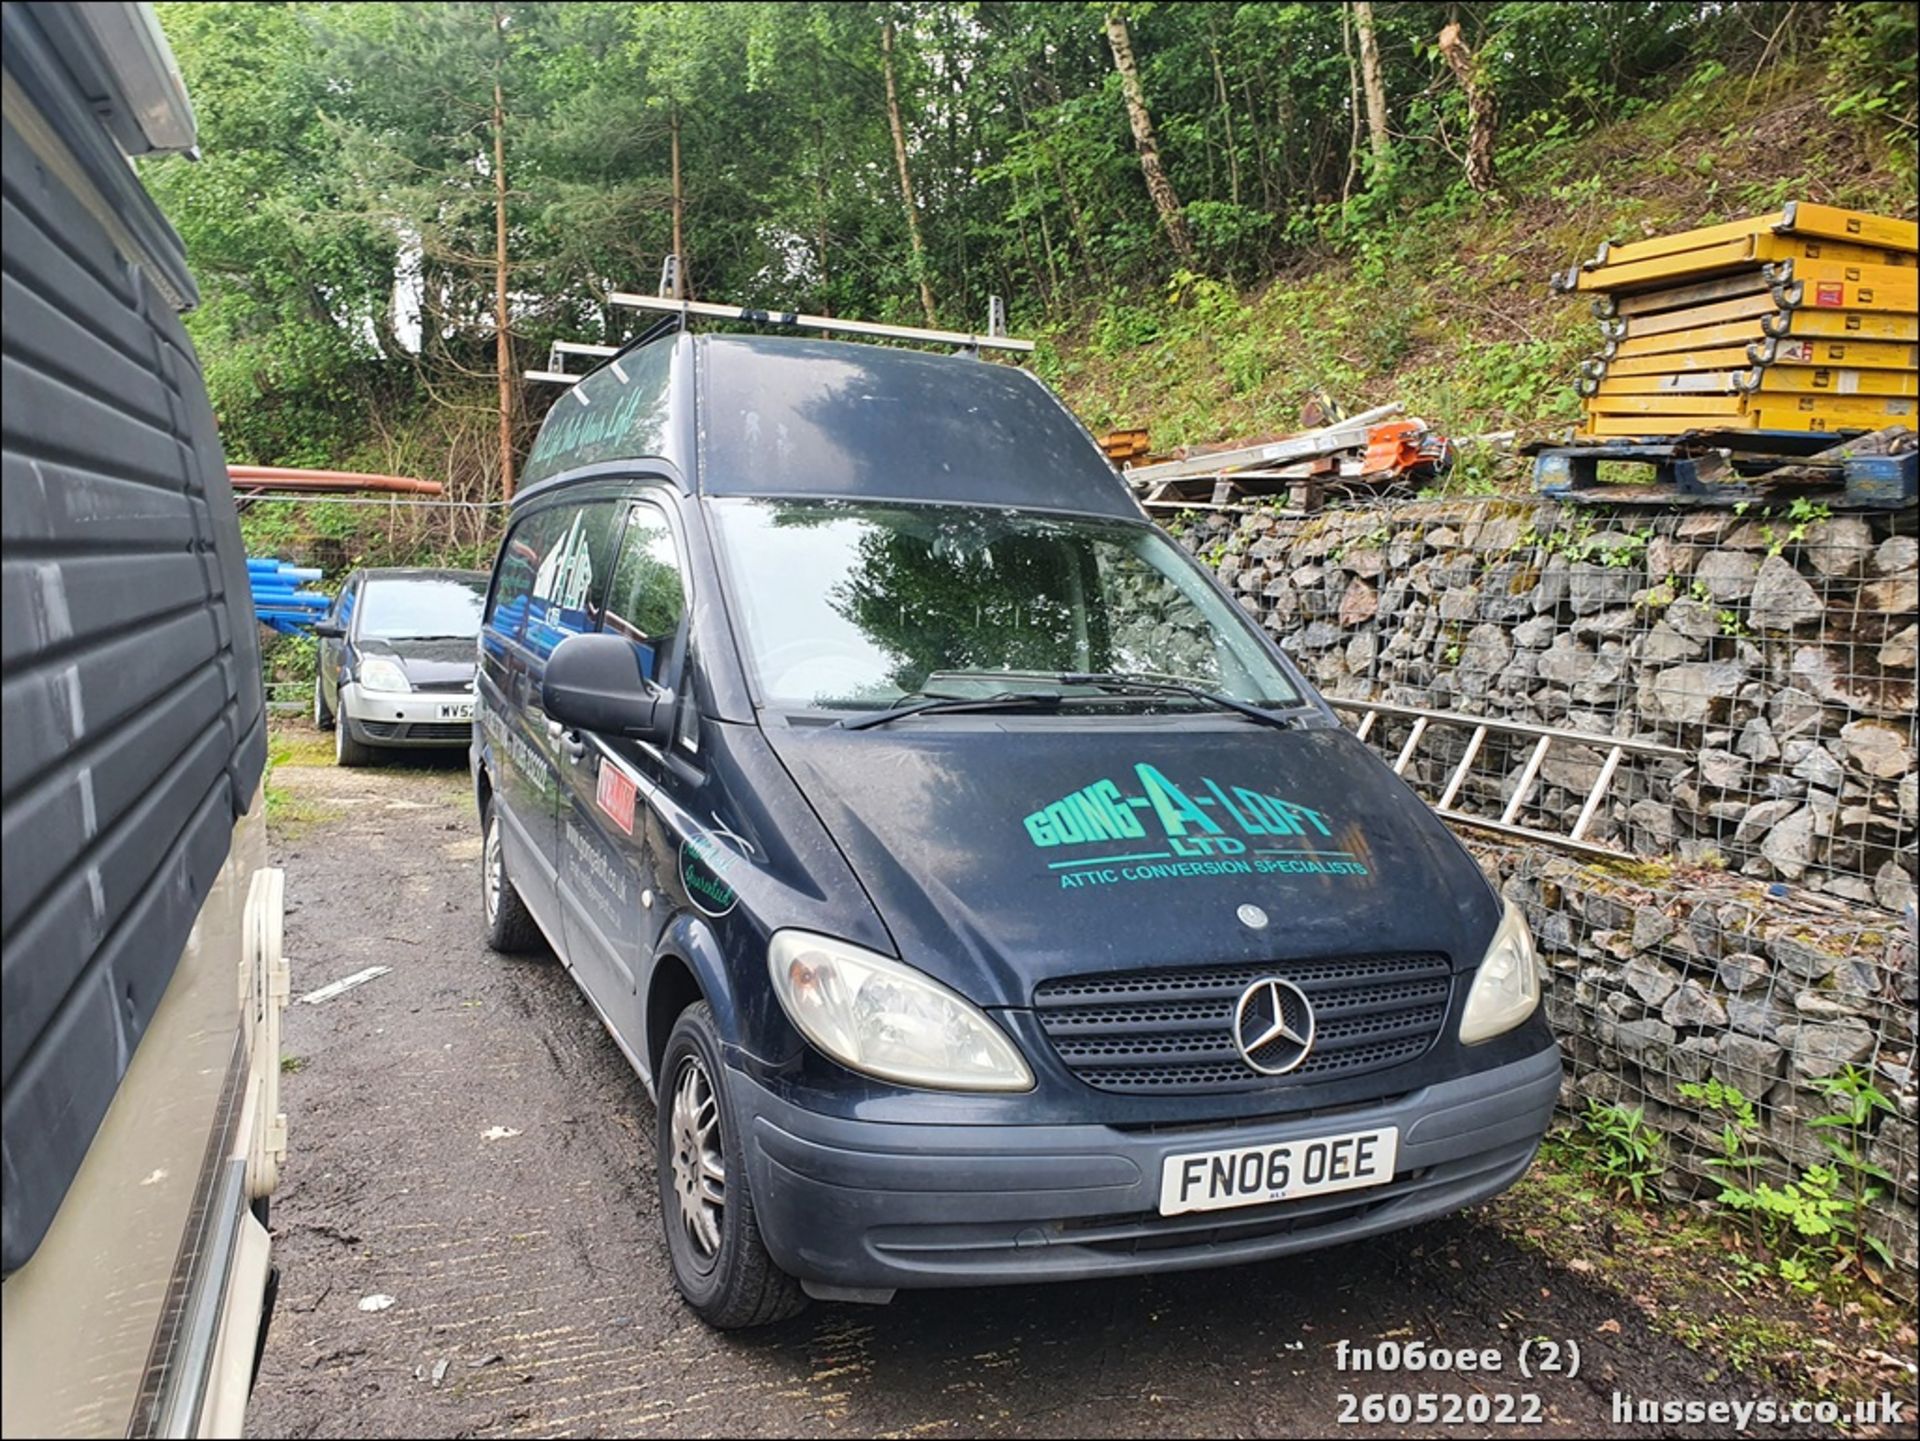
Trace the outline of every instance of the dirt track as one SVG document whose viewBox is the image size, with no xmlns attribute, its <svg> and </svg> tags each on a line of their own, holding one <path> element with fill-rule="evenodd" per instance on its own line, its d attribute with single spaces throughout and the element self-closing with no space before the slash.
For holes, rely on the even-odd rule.
<svg viewBox="0 0 1920 1441">
<path fill-rule="evenodd" d="M 332 811 L 274 842 L 287 874 L 293 995 L 379 964 L 391 972 L 323 1004 L 291 1006 L 284 1041 L 292 1152 L 273 1210 L 281 1298 L 249 1419 L 253 1435 L 1154 1435 L 1687 1434 L 1686 1430 L 1614 1425 L 1609 1400 L 1616 1386 L 1647 1397 L 1746 1398 L 1751 1387 L 1706 1379 L 1713 1364 L 1649 1330 L 1626 1303 L 1514 1246 L 1495 1228 L 1468 1216 L 1332 1253 L 1186 1277 L 903 1296 L 887 1309 L 817 1304 L 798 1320 L 761 1332 L 720 1337 L 701 1326 L 673 1296 L 652 1188 L 652 1111 L 640 1085 L 553 961 L 501 961 L 481 944 L 475 825 L 462 756 L 437 769 L 282 767 L 275 780 L 302 805 Z M 1538 1392 L 1541 1425 L 1341 1426 L 1342 1394 L 1393 1390 L 1475 1396 Z M 1494 1377 L 1341 1375 L 1333 1347 L 1389 1339 L 1502 1350 L 1506 1370 Z M 1515 1369 L 1521 1341 L 1534 1335 L 1579 1343 L 1581 1376 L 1525 1381 Z M 395 1298 L 385 1310 L 359 1309 L 374 1294 Z"/>
</svg>

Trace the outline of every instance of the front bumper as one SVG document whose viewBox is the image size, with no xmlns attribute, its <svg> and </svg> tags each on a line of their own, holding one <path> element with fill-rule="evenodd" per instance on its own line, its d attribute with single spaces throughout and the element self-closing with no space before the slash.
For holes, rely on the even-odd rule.
<svg viewBox="0 0 1920 1441">
<path fill-rule="evenodd" d="M 1137 1132 L 1104 1125 L 968 1126 L 877 1123 L 823 1116 L 787 1103 L 737 1070 L 730 1074 L 760 1230 L 776 1263 L 804 1281 L 836 1288 L 872 1290 L 1031 1282 L 1226 1266 L 1332 1245 L 1409 1226 L 1499 1194 L 1526 1172 L 1551 1116 L 1561 1077 L 1559 1049 L 1551 1045 L 1525 1059 L 1363 1107 L 1281 1120 Z M 1168 1156 L 1364 1130 L 1385 1124 L 1401 1130 L 1395 1178 L 1382 1186 L 1245 1208 L 1161 1217 L 1157 1211 L 1162 1160 Z"/>
<path fill-rule="evenodd" d="M 338 723 L 347 725 L 349 735 L 361 743 L 378 747 L 467 746 L 471 742 L 474 694 L 470 691 L 369 692 L 354 684 L 341 688 Z M 466 709 L 466 719 L 454 719 L 444 713 L 449 707 Z"/>
</svg>

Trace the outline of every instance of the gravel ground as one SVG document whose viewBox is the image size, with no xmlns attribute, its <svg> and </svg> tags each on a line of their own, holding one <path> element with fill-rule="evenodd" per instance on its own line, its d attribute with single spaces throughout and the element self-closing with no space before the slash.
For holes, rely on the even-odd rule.
<svg viewBox="0 0 1920 1441">
<path fill-rule="evenodd" d="M 375 964 L 392 971 L 320 1005 L 292 1004 L 285 1026 L 283 1080 L 292 1151 L 271 1214 L 283 1284 L 249 1419 L 255 1436 L 886 1435 L 1684 1435 L 1684 1428 L 1616 1424 L 1610 1394 L 1723 1400 L 1755 1394 L 1706 1359 L 1651 1331 L 1623 1300 L 1517 1246 L 1473 1215 L 1336 1251 L 1184 1277 L 906 1295 L 885 1309 L 818 1304 L 794 1322 L 726 1337 L 705 1329 L 674 1297 L 652 1186 L 652 1108 L 638 1082 L 555 962 L 494 958 L 481 942 L 477 831 L 462 756 L 438 768 L 281 766 L 274 778 L 301 819 L 274 839 L 288 878 L 288 946 L 295 997 Z M 1441 1407 L 1539 1395 L 1539 1425 L 1341 1425 L 1344 1392 L 1434 1392 Z M 1498 1348 L 1505 1368 L 1498 1375 L 1342 1375 L 1334 1348 L 1339 1341 Z M 1580 1346 L 1579 1378 L 1517 1375 L 1521 1341 L 1538 1335 Z"/>
</svg>

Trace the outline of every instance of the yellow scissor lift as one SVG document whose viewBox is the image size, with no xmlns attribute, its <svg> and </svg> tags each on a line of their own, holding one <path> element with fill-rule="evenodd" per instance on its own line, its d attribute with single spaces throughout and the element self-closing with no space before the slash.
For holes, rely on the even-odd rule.
<svg viewBox="0 0 1920 1441">
<path fill-rule="evenodd" d="M 1920 227 L 1911 221 L 1795 201 L 1775 213 L 1623 244 L 1605 243 L 1592 258 L 1552 278 L 1558 292 L 1591 294 L 1602 343 L 1580 369 L 1583 423 L 1571 446 L 1544 451 L 1535 475 L 1542 483 L 1567 484 L 1566 459 L 1584 443 L 1606 445 L 1611 459 L 1631 439 L 1664 453 L 1668 442 L 1702 433 L 1750 432 L 1740 449 L 1805 459 L 1809 437 L 1828 447 L 1842 434 L 1889 431 L 1893 449 L 1903 445 L 1898 429 L 1914 430 L 1920 401 Z"/>
</svg>

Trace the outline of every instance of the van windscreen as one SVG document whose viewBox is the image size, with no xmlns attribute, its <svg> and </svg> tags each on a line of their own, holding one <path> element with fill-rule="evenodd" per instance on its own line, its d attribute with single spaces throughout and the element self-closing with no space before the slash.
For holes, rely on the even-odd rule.
<svg viewBox="0 0 1920 1441">
<path fill-rule="evenodd" d="M 1261 706 L 1295 706 L 1302 697 L 1252 633 L 1248 619 L 1208 584 L 1193 561 L 1159 531 L 1143 524 L 954 506 L 867 505 L 858 502 L 718 499 L 711 502 L 744 653 L 763 703 L 778 709 L 873 710 L 921 697 L 972 697 L 1039 688 L 1107 709 L 1170 711 L 1207 704 L 1190 698 L 1134 695 L 1121 699 L 1093 685 L 1053 680 L 1068 673 L 1146 675 L 1184 683 Z"/>
</svg>

